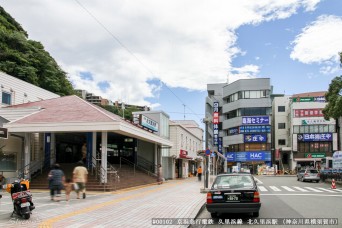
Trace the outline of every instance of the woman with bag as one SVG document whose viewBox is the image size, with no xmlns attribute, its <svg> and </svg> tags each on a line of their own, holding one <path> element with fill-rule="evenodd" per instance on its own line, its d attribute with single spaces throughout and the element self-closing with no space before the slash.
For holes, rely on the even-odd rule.
<svg viewBox="0 0 342 228">
<path fill-rule="evenodd" d="M 59 202 L 60 200 L 61 191 L 63 188 L 65 179 L 64 172 L 60 169 L 60 165 L 56 163 L 53 168 L 49 173 L 48 176 L 50 192 L 51 200 L 53 200 Z M 56 198 L 55 196 L 56 194 Z"/>
</svg>

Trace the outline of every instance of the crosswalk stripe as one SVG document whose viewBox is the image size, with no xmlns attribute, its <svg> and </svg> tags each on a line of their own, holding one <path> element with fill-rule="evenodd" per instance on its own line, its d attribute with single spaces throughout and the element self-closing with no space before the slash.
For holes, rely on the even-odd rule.
<svg viewBox="0 0 342 228">
<path fill-rule="evenodd" d="M 268 186 L 274 191 L 282 191 L 280 189 L 275 186 Z"/>
<path fill-rule="evenodd" d="M 286 186 L 280 186 L 283 188 L 288 191 L 292 192 L 296 191 Z"/>
<path fill-rule="evenodd" d="M 305 188 L 315 192 L 322 192 L 322 191 L 315 189 L 311 187 L 303 187 Z"/>
<path fill-rule="evenodd" d="M 333 189 L 338 192 L 342 192 L 342 189 Z"/>
<path fill-rule="evenodd" d="M 293 186 L 293 188 L 294 188 L 302 192 L 307 192 L 309 191 L 300 187 Z"/>
<path fill-rule="evenodd" d="M 335 191 L 329 189 L 321 188 L 317 188 L 324 191 L 336 193 Z"/>
<path fill-rule="evenodd" d="M 259 190 L 264 192 L 265 191 L 269 191 L 263 186 L 258 186 Z"/>
</svg>

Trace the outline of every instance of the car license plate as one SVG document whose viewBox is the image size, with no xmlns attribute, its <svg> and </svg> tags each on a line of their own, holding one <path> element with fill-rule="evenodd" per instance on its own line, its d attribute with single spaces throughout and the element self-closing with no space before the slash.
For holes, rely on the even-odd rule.
<svg viewBox="0 0 342 228">
<path fill-rule="evenodd" d="M 30 206 L 30 202 L 25 202 L 27 203 L 22 203 L 21 206 L 21 208 Z"/>
<path fill-rule="evenodd" d="M 227 199 L 226 197 L 227 201 L 238 201 L 238 196 L 236 195 L 227 195 Z"/>
</svg>

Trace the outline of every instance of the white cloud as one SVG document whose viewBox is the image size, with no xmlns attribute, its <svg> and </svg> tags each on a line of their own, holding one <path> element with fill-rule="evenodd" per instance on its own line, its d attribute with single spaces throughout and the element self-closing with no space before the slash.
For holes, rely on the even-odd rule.
<svg viewBox="0 0 342 228">
<path fill-rule="evenodd" d="M 153 0 L 126 1 L 116 0 L 109 1 L 91 0 L 79 1 L 96 19 L 89 15 L 76 1 L 60 0 L 46 0 L 42 1 L 32 0 L 21 1 L 17 0 L 8 1 L 0 0 L 1 5 L 28 31 L 30 38 L 42 42 L 46 48 L 68 74 L 77 88 L 85 89 L 114 101 L 119 99 L 141 105 L 149 104 L 144 99 L 158 95 L 158 85 L 149 84 L 150 79 L 161 80 L 170 87 L 180 87 L 195 90 L 205 90 L 207 83 L 225 82 L 229 73 L 232 78 L 257 76 L 259 70 L 257 66 L 248 65 L 240 69 L 232 67 L 232 59 L 238 55 L 242 55 L 247 52 L 239 49 L 236 45 L 237 38 L 236 29 L 243 25 L 260 23 L 289 17 L 302 8 L 308 11 L 314 10 L 320 0 L 266 0 L 262 1 L 240 0 L 223 1 L 219 0 L 206 1 L 190 0 L 186 1 L 180 0 L 165 1 Z M 107 81 L 111 87 L 104 94 L 96 83 Z M 81 79 L 80 72 L 91 72 L 94 81 L 86 81 Z M 120 40 L 124 47 L 119 44 L 116 39 Z"/>
<path fill-rule="evenodd" d="M 293 42 L 294 46 L 290 56 L 292 59 L 297 60 L 303 63 L 309 64 L 314 63 L 323 63 L 329 60 L 335 60 L 335 64 L 338 57 L 338 52 L 341 52 L 342 44 L 342 17 L 324 15 L 317 18 L 317 20 L 306 26 Z"/>
</svg>

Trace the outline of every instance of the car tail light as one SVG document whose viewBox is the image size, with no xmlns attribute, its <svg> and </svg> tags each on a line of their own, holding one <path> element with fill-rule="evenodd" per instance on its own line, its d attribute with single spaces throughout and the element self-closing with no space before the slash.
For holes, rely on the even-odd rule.
<svg viewBox="0 0 342 228">
<path fill-rule="evenodd" d="M 209 204 L 213 203 L 212 196 L 212 195 L 209 191 L 207 194 L 207 204 Z"/>
<path fill-rule="evenodd" d="M 309 176 L 309 174 L 307 173 L 305 173 L 304 176 Z"/>
<path fill-rule="evenodd" d="M 21 202 L 24 203 L 28 202 L 27 201 L 27 198 L 21 198 Z"/>
<path fill-rule="evenodd" d="M 320 173 L 317 173 L 317 177 L 320 177 Z"/>
<path fill-rule="evenodd" d="M 260 202 L 260 197 L 259 192 L 255 191 L 257 192 L 254 192 L 254 195 L 253 202 Z"/>
</svg>

